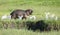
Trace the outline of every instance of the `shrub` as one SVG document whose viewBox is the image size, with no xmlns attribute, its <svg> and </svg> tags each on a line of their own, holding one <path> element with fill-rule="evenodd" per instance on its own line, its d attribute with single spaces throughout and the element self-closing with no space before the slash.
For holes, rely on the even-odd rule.
<svg viewBox="0 0 60 35">
<path fill-rule="evenodd" d="M 57 30 L 57 31 L 60 30 L 60 21 L 57 20 L 57 21 L 56 20 L 43 20 L 45 22 L 40 24 L 42 24 L 42 26 L 39 25 L 39 23 L 36 23 L 42 20 L 19 20 L 19 19 L 14 20 L 14 19 L 9 20 L 7 19 L 7 20 L 0 20 L 0 29 L 7 29 L 7 28 L 10 28 L 10 29 L 21 29 L 24 28 L 27 29 L 28 28 L 28 30 L 31 29 L 33 30 L 33 28 L 35 28 L 36 26 L 42 28 L 42 27 L 45 28 L 43 29 L 45 31 Z M 38 24 L 38 25 L 35 24 Z M 42 30 L 40 29 L 40 30 Z M 39 26 L 38 25 L 39 25 Z M 34 31 L 35 31 L 35 30 Z"/>
</svg>

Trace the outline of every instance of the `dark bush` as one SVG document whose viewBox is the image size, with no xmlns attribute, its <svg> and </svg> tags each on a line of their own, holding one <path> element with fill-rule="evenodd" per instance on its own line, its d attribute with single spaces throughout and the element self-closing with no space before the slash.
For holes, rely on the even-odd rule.
<svg viewBox="0 0 60 35">
<path fill-rule="evenodd" d="M 39 29 L 41 31 L 49 30 L 51 28 L 48 26 L 49 25 L 45 23 L 44 20 L 40 20 L 35 23 L 33 22 L 27 22 L 27 26 L 29 31 L 30 29 L 34 31 Z"/>
</svg>

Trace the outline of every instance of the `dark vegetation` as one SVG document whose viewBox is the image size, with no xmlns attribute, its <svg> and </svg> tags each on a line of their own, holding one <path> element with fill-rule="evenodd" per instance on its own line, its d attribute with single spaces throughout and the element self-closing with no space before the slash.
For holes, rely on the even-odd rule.
<svg viewBox="0 0 60 35">
<path fill-rule="evenodd" d="M 41 31 L 46 31 L 57 30 L 58 32 L 59 28 L 59 25 L 58 24 L 54 24 L 46 23 L 44 20 L 40 20 L 35 23 L 33 22 L 28 23 L 30 22 L 28 22 L 27 26 L 29 31 L 31 28 L 31 30 L 35 31 L 39 29 Z"/>
<path fill-rule="evenodd" d="M 23 21 L 19 20 L 0 20 L 0 29 L 10 29 L 8 28 L 13 29 L 25 29 L 23 28 L 34 31 L 40 30 L 38 31 L 50 31 L 55 30 L 59 31 L 60 29 L 60 23 L 59 25 L 60 22 L 59 21 L 49 20 L 36 20 L 38 21 L 30 20 L 21 20 Z M 57 22 L 58 22 L 58 23 L 57 24 Z"/>
</svg>

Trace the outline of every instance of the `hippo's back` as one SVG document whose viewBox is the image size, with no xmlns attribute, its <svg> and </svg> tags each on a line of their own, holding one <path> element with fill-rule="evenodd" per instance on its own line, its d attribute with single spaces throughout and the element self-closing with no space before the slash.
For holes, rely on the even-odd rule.
<svg viewBox="0 0 60 35">
<path fill-rule="evenodd" d="M 24 10 L 16 9 L 18 10 L 14 10 L 14 11 L 10 13 L 10 15 L 17 14 L 22 14 L 26 12 Z"/>
</svg>

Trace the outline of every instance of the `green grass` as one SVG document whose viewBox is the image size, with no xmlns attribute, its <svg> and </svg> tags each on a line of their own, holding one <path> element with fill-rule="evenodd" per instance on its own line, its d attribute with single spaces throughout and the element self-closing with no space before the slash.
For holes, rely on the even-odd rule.
<svg viewBox="0 0 60 35">
<path fill-rule="evenodd" d="M 9 15 L 14 9 L 23 9 L 26 10 L 26 9 L 33 9 L 34 12 L 33 12 L 33 15 L 35 15 L 37 17 L 37 19 L 41 19 L 41 18 L 44 18 L 45 14 L 44 14 L 45 12 L 50 12 L 52 15 L 54 13 L 56 16 L 60 17 L 60 0 L 0 0 L 0 16 L 7 14 L 6 15 Z M 0 29 L 0 35 L 60 35 L 60 31 L 57 32 L 57 31 L 51 31 L 51 32 L 33 32 L 33 31 L 28 31 L 28 30 L 22 29 L 22 30 L 17 30 L 17 29 L 7 29 L 7 30 L 3 29 L 2 30 Z M 59 21 L 56 22 L 59 23 Z M 0 24 L 0 25 L 2 25 Z M 1 18 L 1 17 L 0 17 Z M 1 23 L 1 22 L 0 22 Z"/>
<path fill-rule="evenodd" d="M 18 29 L 20 30 L 14 29 L 9 29 L 5 30 L 7 29 L 3 29 L 1 30 L 0 31 L 0 35 L 60 35 L 60 31 L 56 31 L 44 32 L 36 32 L 38 31 L 35 32 L 23 29 Z"/>
<path fill-rule="evenodd" d="M 37 18 L 41 18 L 43 14 L 43 17 L 45 12 L 49 12 L 53 13 L 59 17 L 60 17 L 60 0 L 0 0 L 0 16 L 7 14 L 8 15 L 15 9 L 25 9 L 23 10 L 29 9 L 33 9 L 34 13 L 33 11 L 33 15 L 36 15 Z"/>
</svg>

